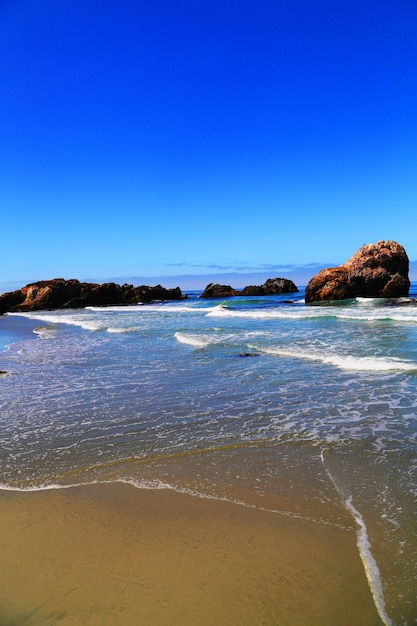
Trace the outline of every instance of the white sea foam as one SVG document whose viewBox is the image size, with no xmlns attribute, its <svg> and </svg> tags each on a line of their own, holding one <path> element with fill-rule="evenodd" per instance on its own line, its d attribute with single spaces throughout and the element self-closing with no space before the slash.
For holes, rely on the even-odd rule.
<svg viewBox="0 0 417 626">
<path fill-rule="evenodd" d="M 278 310 L 266 309 L 247 310 L 243 311 L 232 309 L 227 309 L 222 304 L 212 309 L 207 313 L 207 317 L 231 318 L 254 319 L 289 319 L 313 317 L 318 317 L 324 315 L 312 309 L 294 310 L 286 309 Z"/>
<path fill-rule="evenodd" d="M 126 484 L 138 489 L 155 490 L 165 490 L 174 491 L 178 493 L 204 499 L 226 502 L 243 507 L 277 514 L 282 516 L 320 524 L 334 526 L 345 529 L 345 526 L 323 519 L 318 519 L 313 517 L 301 515 L 291 511 L 269 508 L 250 503 L 234 498 L 201 492 L 200 490 L 182 487 L 157 479 L 135 479 L 130 477 L 110 480 L 97 480 L 86 482 L 67 484 L 42 484 L 37 486 L 19 487 L 13 487 L 6 484 L 0 484 L 0 491 L 24 492 L 39 492 L 55 490 L 70 489 L 76 487 L 86 487 L 92 485 L 109 484 L 113 484 L 117 483 Z M 391 622 L 386 625 L 391 626 Z"/>
<path fill-rule="evenodd" d="M 89 311 L 102 313 L 111 312 L 128 313 L 132 312 L 136 312 L 139 310 L 141 310 L 143 305 L 135 304 L 136 305 L 114 306 L 107 306 L 103 307 L 93 306 L 89 306 L 85 307 L 85 311 Z"/>
<path fill-rule="evenodd" d="M 334 317 L 347 317 L 335 308 L 333 310 L 329 307 L 312 307 L 272 309 L 239 310 L 226 308 L 221 304 L 207 313 L 207 317 L 232 318 L 266 320 L 276 319 L 291 320 L 316 319 Z"/>
<path fill-rule="evenodd" d="M 206 334 L 202 333 L 197 334 L 193 333 L 188 333 L 177 331 L 174 335 L 174 337 L 178 342 L 190 345 L 196 347 L 205 347 L 216 344 L 223 344 L 226 342 L 234 342 L 240 336 L 235 333 L 225 333 L 217 332 L 213 333 L 211 332 Z M 245 333 L 246 338 L 247 337 L 260 335 L 258 331 L 253 333 Z"/>
<path fill-rule="evenodd" d="M 185 305 L 166 304 L 158 305 L 146 305 L 145 311 L 159 312 L 178 313 L 178 312 L 185 313 L 200 313 L 205 314 L 209 311 L 213 310 L 218 307 L 212 306 L 203 305 L 198 302 L 196 303 L 192 303 Z"/>
<path fill-rule="evenodd" d="M 373 371 L 377 372 L 386 371 L 417 371 L 417 363 L 410 361 L 403 360 L 392 357 L 361 357 L 349 355 L 337 354 L 326 354 L 310 351 L 272 347 L 267 348 L 256 345 L 250 347 L 255 348 L 260 351 L 265 353 L 279 356 L 320 362 L 326 364 L 332 365 L 341 369 L 357 371 Z"/>
<path fill-rule="evenodd" d="M 175 339 L 180 343 L 186 344 L 195 347 L 199 348 L 208 346 L 212 342 L 205 337 L 197 335 L 179 332 L 176 332 L 174 335 Z"/>
<path fill-rule="evenodd" d="M 75 326 L 92 331 L 97 331 L 105 329 L 106 327 L 101 321 L 88 319 L 88 316 L 81 314 L 78 315 L 74 314 L 60 314 L 33 312 L 22 313 L 13 313 L 13 315 L 24 317 L 30 319 L 42 321 L 51 324 L 63 324 Z"/>
<path fill-rule="evenodd" d="M 136 332 L 142 330 L 142 327 L 138 326 L 131 326 L 127 327 L 107 327 L 106 332 L 114 334 L 119 334 Z"/>
<path fill-rule="evenodd" d="M 378 303 L 378 299 L 377 298 L 367 297 L 356 297 L 356 302 L 360 304 L 374 306 L 377 301 Z"/>
<path fill-rule="evenodd" d="M 55 337 L 55 333 L 51 329 L 51 327 L 38 327 L 32 331 L 42 339 L 49 339 Z"/>
<path fill-rule="evenodd" d="M 364 322 L 379 322 L 383 321 L 388 322 L 417 324 L 417 307 L 373 306 L 372 303 L 363 303 L 363 306 L 323 306 L 283 307 L 279 309 L 264 309 L 240 310 L 227 308 L 223 305 L 219 305 L 208 311 L 207 317 L 253 319 L 282 319 L 291 320 L 314 319 L 331 318 Z"/>
<path fill-rule="evenodd" d="M 131 478 L 125 479 L 118 479 L 114 481 L 104 481 L 107 482 L 117 482 L 127 484 L 140 489 L 161 490 L 170 490 L 179 493 L 189 495 L 200 498 L 225 502 L 244 507 L 277 514 L 282 516 L 325 525 L 336 526 L 345 530 L 346 527 L 329 521 L 308 516 L 304 516 L 291 511 L 269 508 L 246 502 L 235 498 L 205 493 L 198 490 L 185 487 L 180 487 L 158 479 L 152 480 L 139 480 Z"/>
<path fill-rule="evenodd" d="M 30 492 L 38 492 L 54 490 L 69 489 L 75 487 L 79 487 L 84 485 L 86 483 L 73 483 L 68 485 L 58 484 L 44 484 L 33 486 L 35 485 L 30 485 L 26 487 L 22 487 L 12 486 L 5 484 L 0 484 L 0 491 L 7 491 L 23 493 Z"/>
<path fill-rule="evenodd" d="M 353 505 L 351 496 L 344 500 L 345 505 L 354 518 L 359 528 L 357 532 L 357 544 L 361 560 L 363 564 L 369 587 L 371 591 L 377 611 L 385 626 L 396 626 L 386 612 L 382 581 L 380 571 L 371 550 L 371 545 L 368 536 L 366 525 L 361 515 Z M 337 492 L 343 497 L 337 484 L 325 463 L 324 456 L 324 450 L 322 450 L 320 456 L 323 467 Z"/>
<path fill-rule="evenodd" d="M 356 305 L 346 306 L 286 306 L 265 309 L 259 308 L 241 310 L 227 307 L 223 304 L 212 306 L 203 305 L 199 302 L 191 302 L 187 304 L 162 304 L 97 307 L 87 307 L 81 311 L 29 312 L 10 313 L 9 315 L 17 315 L 54 324 L 70 324 L 81 327 L 87 330 L 101 330 L 107 326 L 106 321 L 109 315 L 134 313 L 138 315 L 149 314 L 199 314 L 203 316 L 229 319 L 236 318 L 240 319 L 269 320 L 277 319 L 288 320 L 318 319 L 329 318 L 362 322 L 385 322 L 417 324 L 417 306 L 382 306 L 378 299 L 359 298 Z M 88 319 L 90 314 L 95 317 L 94 321 Z"/>
<path fill-rule="evenodd" d="M 381 322 L 408 323 L 413 324 L 417 323 L 417 309 L 412 310 L 383 308 L 375 309 L 365 307 L 361 310 L 359 309 L 345 310 L 339 311 L 336 315 L 337 318 L 343 320 L 354 320 L 368 322 Z"/>
<path fill-rule="evenodd" d="M 144 304 L 140 303 L 132 305 L 112 306 L 99 307 L 95 306 L 86 307 L 85 310 L 97 313 L 133 313 L 131 312 L 140 313 L 156 312 L 159 313 L 201 313 L 205 314 L 217 307 L 209 306 L 202 306 L 200 302 L 191 302 L 188 304 L 168 304 L 164 302 L 159 304 Z"/>
<path fill-rule="evenodd" d="M 376 561 L 371 550 L 371 545 L 368 536 L 366 525 L 361 515 L 352 504 L 352 499 L 348 498 L 345 503 L 347 508 L 352 514 L 359 527 L 357 534 L 357 543 L 361 559 L 364 566 L 365 572 L 377 610 L 381 619 L 386 626 L 394 626 L 394 623 L 386 612 L 385 603 L 381 575 Z"/>
</svg>

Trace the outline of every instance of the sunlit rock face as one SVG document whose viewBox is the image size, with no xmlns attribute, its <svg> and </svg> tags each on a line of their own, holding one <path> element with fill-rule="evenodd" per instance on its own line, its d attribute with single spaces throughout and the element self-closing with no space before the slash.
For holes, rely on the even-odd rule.
<svg viewBox="0 0 417 626">
<path fill-rule="evenodd" d="M 160 285 L 152 287 L 143 285 L 136 287 L 127 284 L 121 285 L 112 282 L 100 284 L 80 282 L 76 279 L 66 280 L 62 278 L 35 282 L 13 292 L 3 294 L 0 298 L 0 314 L 10 311 L 30 311 L 46 309 L 75 308 L 82 308 L 88 306 L 127 305 L 125 304 L 145 303 L 157 300 L 177 300 L 184 297 L 178 287 L 174 289 L 166 289 Z"/>
<path fill-rule="evenodd" d="M 396 298 L 408 295 L 410 284 L 408 275 L 409 271 L 409 259 L 403 246 L 391 240 L 386 241 L 382 240 L 373 244 L 365 244 L 347 261 L 338 267 L 323 269 L 311 279 L 306 288 L 305 299 L 306 303 L 321 301 L 340 300 L 358 297 L 377 297 Z"/>
</svg>

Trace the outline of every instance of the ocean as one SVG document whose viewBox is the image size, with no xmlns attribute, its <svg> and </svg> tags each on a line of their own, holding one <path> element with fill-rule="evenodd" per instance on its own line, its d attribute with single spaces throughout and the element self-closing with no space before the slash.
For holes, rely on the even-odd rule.
<svg viewBox="0 0 417 626">
<path fill-rule="evenodd" d="M 229 500 L 241 506 L 263 509 L 316 524 L 343 524 L 329 504 L 336 501 L 356 521 L 358 550 L 378 613 L 385 625 L 417 624 L 417 304 L 405 298 L 397 301 L 359 298 L 335 304 L 305 305 L 302 292 L 277 296 L 202 300 L 199 292 L 189 292 L 186 300 L 145 305 L 10 314 L 0 317 L 0 388 L 0 488 L 6 490 L 38 490 L 101 482 L 127 482 L 139 488 L 176 490 L 201 497 Z M 410 297 L 417 297 L 417 284 L 413 282 Z"/>
</svg>

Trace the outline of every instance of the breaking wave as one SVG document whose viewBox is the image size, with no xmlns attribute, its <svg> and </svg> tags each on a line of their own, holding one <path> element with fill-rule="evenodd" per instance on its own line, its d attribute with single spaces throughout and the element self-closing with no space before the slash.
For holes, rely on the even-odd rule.
<svg viewBox="0 0 417 626">
<path fill-rule="evenodd" d="M 320 362 L 326 364 L 332 365 L 341 369 L 357 371 L 372 371 L 379 372 L 386 371 L 417 372 L 417 363 L 392 357 L 363 357 L 340 354 L 321 354 L 310 351 L 306 351 L 294 349 L 286 349 L 271 347 L 250 346 L 264 353 L 288 358 L 301 359 Z"/>
</svg>

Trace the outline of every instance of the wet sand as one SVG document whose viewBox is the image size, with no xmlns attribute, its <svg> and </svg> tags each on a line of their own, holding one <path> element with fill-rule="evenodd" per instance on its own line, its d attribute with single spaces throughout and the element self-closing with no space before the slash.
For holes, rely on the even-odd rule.
<svg viewBox="0 0 417 626">
<path fill-rule="evenodd" d="M 39 492 L 0 492 L 0 626 L 25 625 L 171 625 L 201 625 L 346 626 L 376 626 L 382 623 L 375 609 L 358 553 L 354 529 L 314 523 L 220 501 L 204 499 L 163 490 L 141 490 L 125 484 L 107 484 Z"/>
</svg>

